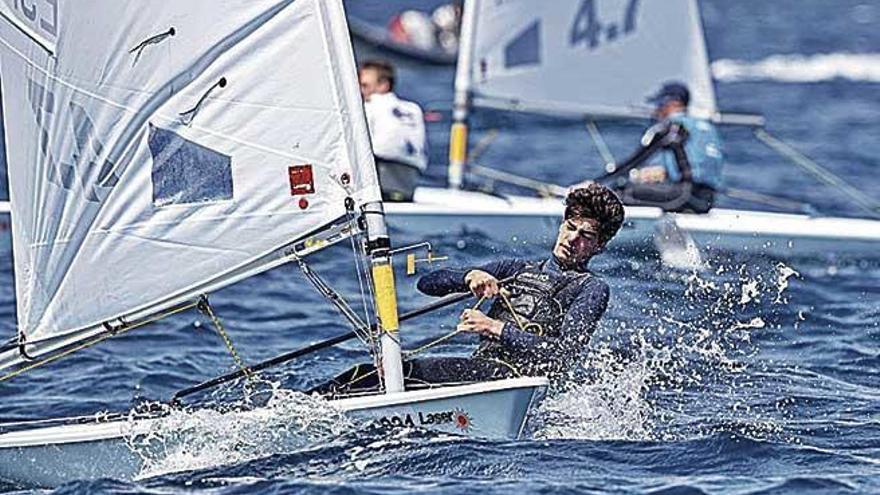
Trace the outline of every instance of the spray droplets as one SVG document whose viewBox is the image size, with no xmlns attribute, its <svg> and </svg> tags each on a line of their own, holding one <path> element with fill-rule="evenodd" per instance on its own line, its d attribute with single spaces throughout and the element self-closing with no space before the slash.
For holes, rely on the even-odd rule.
<svg viewBox="0 0 880 495">
<path fill-rule="evenodd" d="M 323 439 L 334 438 L 353 428 L 351 421 L 325 401 L 300 393 L 278 388 L 276 384 L 271 384 L 272 388 L 269 392 L 261 391 L 260 395 L 270 394 L 262 407 L 252 407 L 250 397 L 224 407 L 183 410 L 166 408 L 167 415 L 144 424 L 132 421 L 127 440 L 129 446 L 142 458 L 143 466 L 139 477 L 143 478 L 168 473 L 239 463 L 312 445 Z"/>
<path fill-rule="evenodd" d="M 777 274 L 776 285 L 777 293 L 773 303 L 778 304 L 784 304 L 788 302 L 782 295 L 789 286 L 789 279 L 792 277 L 801 277 L 798 272 L 782 263 L 777 263 Z"/>
<path fill-rule="evenodd" d="M 724 265 L 681 275 L 671 283 L 666 279 L 662 290 L 649 291 L 637 285 L 626 294 L 615 293 L 615 304 L 626 305 L 625 318 L 615 320 L 613 313 L 593 340 L 591 352 L 583 364 L 581 374 L 563 386 L 543 403 L 535 431 L 538 438 L 585 438 L 599 440 L 671 441 L 721 433 L 756 438 L 784 439 L 784 424 L 791 407 L 789 402 L 772 400 L 774 407 L 768 410 L 753 406 L 756 398 L 778 386 L 765 376 L 769 364 L 758 359 L 761 343 L 786 324 L 787 294 L 792 278 L 800 275 L 782 262 L 768 265 L 751 263 L 733 267 Z"/>
</svg>

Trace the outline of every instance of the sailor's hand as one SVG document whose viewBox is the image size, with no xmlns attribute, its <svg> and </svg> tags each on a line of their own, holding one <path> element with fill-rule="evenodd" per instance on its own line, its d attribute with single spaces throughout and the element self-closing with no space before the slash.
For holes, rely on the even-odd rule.
<svg viewBox="0 0 880 495">
<path fill-rule="evenodd" d="M 456 326 L 458 331 L 475 333 L 489 337 L 496 338 L 500 337 L 504 326 L 503 322 L 498 320 L 493 319 L 487 316 L 478 310 L 472 309 L 467 309 L 462 312 L 460 319 L 460 323 Z"/>
<path fill-rule="evenodd" d="M 500 285 L 497 279 L 487 272 L 480 270 L 470 270 L 465 277 L 465 282 L 472 293 L 481 298 L 487 298 L 496 296 L 500 290 Z"/>
<path fill-rule="evenodd" d="M 664 167 L 660 166 L 652 166 L 639 169 L 635 169 L 630 172 L 630 180 L 636 183 L 660 183 L 666 181 L 666 171 Z"/>
</svg>

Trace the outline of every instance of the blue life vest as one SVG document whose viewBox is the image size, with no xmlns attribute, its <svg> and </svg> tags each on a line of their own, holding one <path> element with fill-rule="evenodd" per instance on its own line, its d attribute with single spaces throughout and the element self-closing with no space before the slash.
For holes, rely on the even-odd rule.
<svg viewBox="0 0 880 495">
<path fill-rule="evenodd" d="M 679 124 L 684 127 L 688 134 L 685 144 L 685 152 L 692 171 L 693 182 L 717 189 L 722 187 L 723 146 L 719 133 L 713 124 L 706 120 L 694 118 L 683 113 L 676 113 L 669 116 L 668 120 Z M 669 150 L 660 151 L 661 164 L 665 167 L 670 182 L 677 182 L 681 180 L 681 174 L 673 152 Z"/>
</svg>

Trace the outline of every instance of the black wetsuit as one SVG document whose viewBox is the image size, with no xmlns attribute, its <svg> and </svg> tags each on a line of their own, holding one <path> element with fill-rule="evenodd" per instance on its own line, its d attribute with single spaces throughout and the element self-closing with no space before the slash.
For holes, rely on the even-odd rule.
<svg viewBox="0 0 880 495">
<path fill-rule="evenodd" d="M 615 170 L 600 179 L 600 181 L 615 180 L 612 184 L 624 204 L 640 206 L 657 206 L 667 211 L 705 213 L 711 209 L 714 203 L 715 187 L 697 180 L 686 150 L 686 145 L 690 137 L 684 122 L 677 120 L 665 120 L 649 128 L 642 140 L 641 147 L 629 157 Z M 660 152 L 672 152 L 678 177 L 676 181 L 656 183 L 635 183 L 627 180 L 624 175 L 631 170 L 640 166 Z"/>
<path fill-rule="evenodd" d="M 511 293 L 508 300 L 516 313 L 515 318 L 504 299 L 496 298 L 487 316 L 505 322 L 500 338 L 482 337 L 480 345 L 471 357 L 437 357 L 413 359 L 403 363 L 407 387 L 437 383 L 479 381 L 518 376 L 556 376 L 570 369 L 585 349 L 598 321 L 606 310 L 610 290 L 605 282 L 585 270 L 564 270 L 552 257 L 542 261 L 528 261 L 520 259 L 507 259 L 464 269 L 441 269 L 422 277 L 418 283 L 419 290 L 429 295 L 440 296 L 469 290 L 464 280 L 466 274 L 473 269 L 483 270 L 500 280 L 516 276 L 504 286 Z M 364 390 L 377 386 L 376 372 L 371 365 L 360 365 L 336 377 L 333 381 L 313 390 L 321 393 L 348 392 Z"/>
</svg>

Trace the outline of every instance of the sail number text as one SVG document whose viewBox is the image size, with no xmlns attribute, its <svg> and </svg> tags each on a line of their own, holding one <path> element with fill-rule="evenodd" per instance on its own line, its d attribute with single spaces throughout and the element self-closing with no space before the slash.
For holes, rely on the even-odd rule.
<svg viewBox="0 0 880 495">
<path fill-rule="evenodd" d="M 25 20 L 35 29 L 54 40 L 57 36 L 58 0 L 3 0 L 17 15 L 21 19 Z"/>
<path fill-rule="evenodd" d="M 623 36 L 631 34 L 636 30 L 637 13 L 640 0 L 629 0 L 622 18 L 622 22 L 604 22 L 599 19 L 596 5 L 599 0 L 583 0 L 579 8 L 571 27 L 569 40 L 571 46 L 584 44 L 591 50 L 599 47 L 602 42 L 612 42 Z"/>
</svg>

